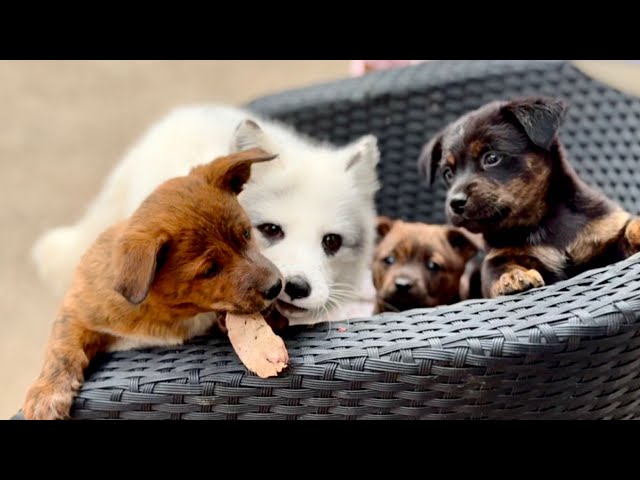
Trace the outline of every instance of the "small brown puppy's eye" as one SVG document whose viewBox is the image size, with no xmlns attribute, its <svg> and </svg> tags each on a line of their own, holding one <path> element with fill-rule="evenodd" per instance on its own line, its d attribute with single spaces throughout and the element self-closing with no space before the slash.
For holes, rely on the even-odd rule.
<svg viewBox="0 0 640 480">
<path fill-rule="evenodd" d="M 202 277 L 208 278 L 212 278 L 220 273 L 222 269 L 220 265 L 216 262 L 212 262 L 208 269 L 204 272 L 203 271 Z"/>
<path fill-rule="evenodd" d="M 383 259 L 383 262 L 388 265 L 391 265 L 395 263 L 395 258 L 393 255 L 389 255 Z"/>
<path fill-rule="evenodd" d="M 499 154 L 493 153 L 486 153 L 482 158 L 481 163 L 483 167 L 483 168 L 487 168 L 492 167 L 497 165 L 501 162 L 502 158 Z"/>
<path fill-rule="evenodd" d="M 444 167 L 442 172 L 443 176 L 444 179 L 447 184 L 450 184 L 452 182 L 454 175 L 452 169 L 449 167 Z"/>
<path fill-rule="evenodd" d="M 246 240 L 250 240 L 251 238 L 251 229 L 249 228 L 244 231 L 244 237 Z"/>
<path fill-rule="evenodd" d="M 336 253 L 342 245 L 342 237 L 337 234 L 328 234 L 323 237 L 322 242 L 323 247 L 325 251 L 328 255 L 332 255 Z"/>
<path fill-rule="evenodd" d="M 280 240 L 280 239 L 284 238 L 284 233 L 281 227 L 274 224 L 267 223 L 257 226 L 258 230 L 268 239 L 272 241 Z"/>
<path fill-rule="evenodd" d="M 439 271 L 441 268 L 439 265 L 431 260 L 429 260 L 428 262 L 427 260 L 426 266 L 428 270 L 435 272 Z"/>
</svg>

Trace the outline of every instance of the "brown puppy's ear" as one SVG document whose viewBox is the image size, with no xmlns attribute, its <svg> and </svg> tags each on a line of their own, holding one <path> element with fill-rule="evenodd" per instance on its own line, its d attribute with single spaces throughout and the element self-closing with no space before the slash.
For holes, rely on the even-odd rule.
<svg viewBox="0 0 640 480">
<path fill-rule="evenodd" d="M 425 144 L 418 159 L 418 169 L 421 176 L 426 179 L 428 184 L 432 185 L 435 179 L 435 174 L 442 156 L 442 145 L 443 131 L 436 134 L 427 144 Z"/>
<path fill-rule="evenodd" d="M 377 228 L 376 226 L 377 234 L 377 243 L 379 243 L 387 234 L 393 226 L 395 220 L 385 216 L 378 216 L 377 221 Z"/>
<path fill-rule="evenodd" d="M 158 258 L 162 252 L 166 252 L 170 237 L 165 232 L 158 234 L 124 234 L 119 241 L 114 261 L 117 273 L 113 288 L 131 303 L 136 305 L 142 302 L 147 296 L 159 265 Z"/>
<path fill-rule="evenodd" d="M 244 185 L 250 178 L 251 168 L 252 164 L 271 160 L 277 157 L 277 154 L 272 154 L 258 148 L 254 148 L 232 154 L 228 156 L 219 158 L 208 164 L 199 166 L 191 170 L 191 174 L 200 175 L 204 176 L 207 182 L 218 188 L 229 191 L 237 195 L 241 192 Z"/>
<path fill-rule="evenodd" d="M 502 109 L 507 115 L 511 114 L 524 130 L 529 139 L 536 145 L 546 150 L 549 150 L 556 134 L 566 115 L 568 105 L 560 99 L 543 97 L 528 97 L 514 100 L 505 105 Z"/>
<path fill-rule="evenodd" d="M 479 252 L 479 247 L 477 243 L 467 231 L 463 229 L 454 227 L 448 227 L 447 238 L 449 242 L 454 249 L 463 259 L 465 263 Z"/>
</svg>

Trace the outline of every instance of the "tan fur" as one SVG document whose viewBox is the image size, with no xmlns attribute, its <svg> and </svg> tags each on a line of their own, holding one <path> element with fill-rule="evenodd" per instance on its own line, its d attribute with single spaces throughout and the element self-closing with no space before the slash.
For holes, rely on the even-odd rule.
<svg viewBox="0 0 640 480">
<path fill-rule="evenodd" d="M 586 225 L 567 248 L 567 253 L 577 264 L 586 261 L 603 250 L 609 245 L 616 240 L 631 215 L 627 212 L 622 210 L 617 210 L 604 217 L 593 220 Z"/>
<path fill-rule="evenodd" d="M 27 419 L 60 419 L 69 415 L 74 396 L 84 380 L 84 369 L 98 352 L 145 345 L 174 345 L 205 332 L 218 318 L 212 311 L 230 311 L 234 313 L 247 314 L 265 310 L 271 303 L 264 294 L 281 279 L 277 268 L 258 252 L 257 245 L 244 234 L 252 229 L 248 217 L 237 202 L 236 195 L 249 177 L 251 163 L 274 158 L 260 150 L 254 149 L 219 159 L 194 169 L 189 175 L 172 179 L 159 186 L 142 204 L 130 218 L 111 227 L 98 238 L 81 259 L 72 284 L 62 301 L 46 350 L 44 365 L 40 375 L 27 393 L 23 411 Z"/>
</svg>

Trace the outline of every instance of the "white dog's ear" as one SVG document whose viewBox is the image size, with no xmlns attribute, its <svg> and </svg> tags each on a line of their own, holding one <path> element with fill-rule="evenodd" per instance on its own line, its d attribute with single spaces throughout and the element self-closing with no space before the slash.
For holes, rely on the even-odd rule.
<svg viewBox="0 0 640 480">
<path fill-rule="evenodd" d="M 232 137 L 230 149 L 231 153 L 234 153 L 254 148 L 259 148 L 269 153 L 274 154 L 276 153 L 271 143 L 262 129 L 255 121 L 249 119 L 245 119 L 237 126 Z"/>
<path fill-rule="evenodd" d="M 380 159 L 380 155 L 377 143 L 377 138 L 372 135 L 366 135 L 355 142 L 347 148 L 349 152 L 345 170 L 353 172 L 356 185 L 361 187 L 370 193 L 374 193 L 379 188 L 379 184 L 377 172 L 377 165 Z"/>
</svg>

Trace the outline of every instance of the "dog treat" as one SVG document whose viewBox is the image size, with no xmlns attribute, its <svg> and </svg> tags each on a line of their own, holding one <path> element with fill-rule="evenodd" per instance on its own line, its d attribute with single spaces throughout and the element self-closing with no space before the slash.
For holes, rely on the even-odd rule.
<svg viewBox="0 0 640 480">
<path fill-rule="evenodd" d="M 226 325 L 230 342 L 243 364 L 251 371 L 261 378 L 274 377 L 286 367 L 289 359 L 285 345 L 281 337 L 277 336 L 260 314 L 244 315 L 227 314 Z"/>
</svg>

